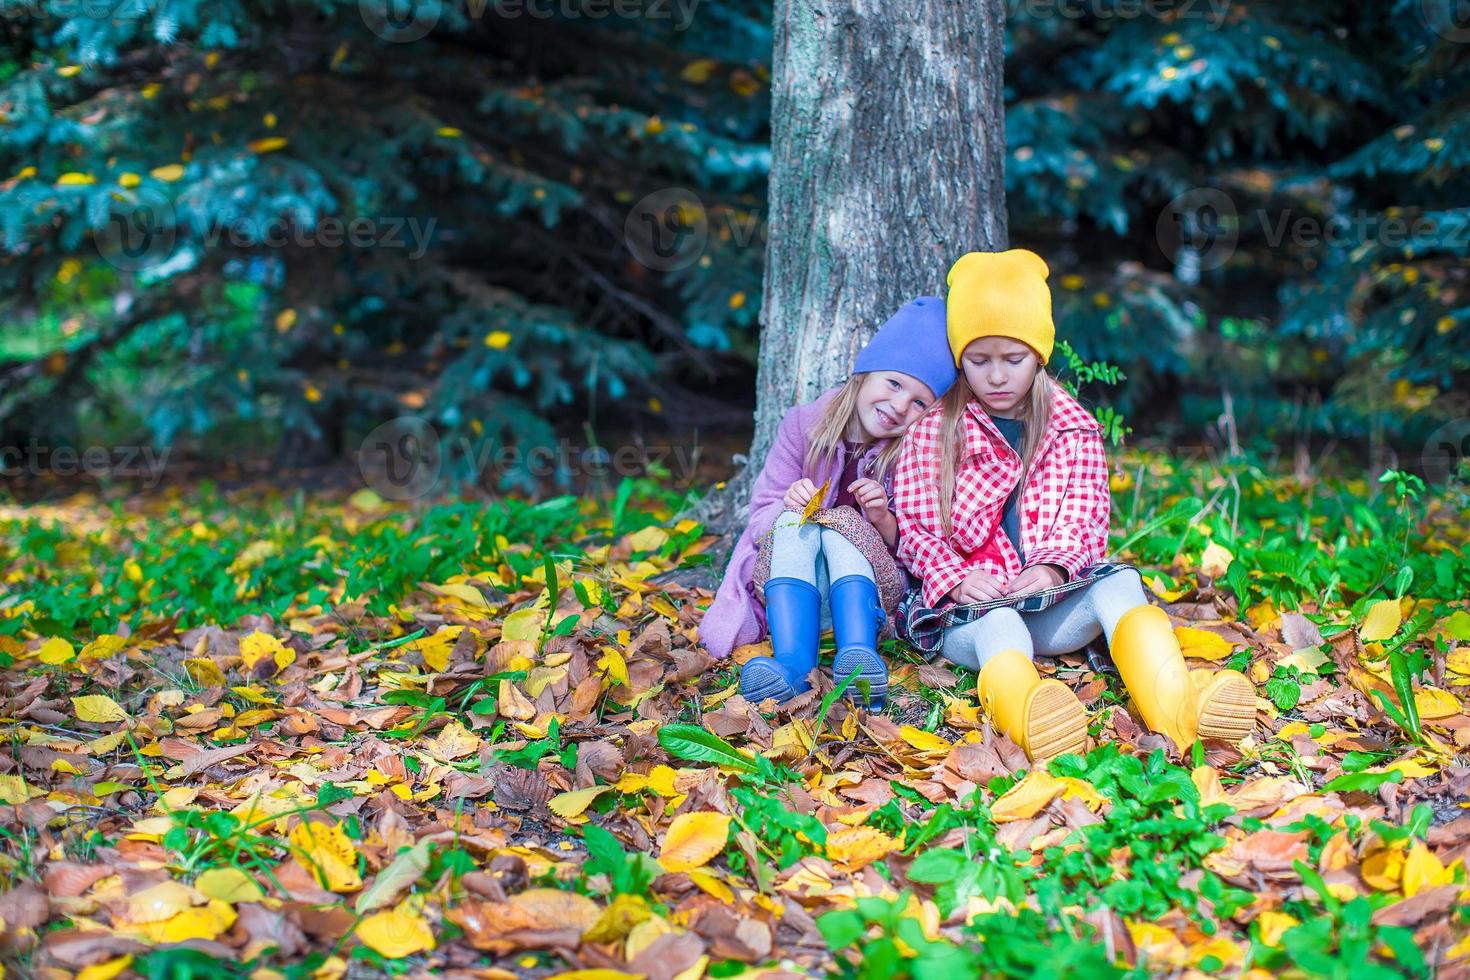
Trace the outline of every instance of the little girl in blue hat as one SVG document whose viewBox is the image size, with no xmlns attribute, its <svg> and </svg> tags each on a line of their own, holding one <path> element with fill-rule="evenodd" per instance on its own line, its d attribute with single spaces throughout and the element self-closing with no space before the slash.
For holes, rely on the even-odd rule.
<svg viewBox="0 0 1470 980">
<path fill-rule="evenodd" d="M 886 697 L 887 669 L 877 651 L 878 626 L 891 618 L 907 586 L 907 576 L 892 556 L 897 544 L 897 521 L 888 503 L 901 434 L 947 392 L 958 374 L 947 343 L 945 304 L 938 297 L 919 297 L 894 314 L 859 353 L 847 382 L 787 411 L 752 491 L 748 523 L 733 551 L 721 585 L 699 628 L 702 642 L 715 657 L 724 658 L 736 647 L 770 636 L 772 655 L 753 658 L 741 669 L 741 693 L 754 704 L 772 698 L 781 703 L 810 688 L 808 676 L 816 665 L 820 633 L 830 626 L 838 649 L 833 674 L 841 681 L 856 671 L 858 681 L 866 681 L 871 704 L 881 705 Z M 805 522 L 801 515 L 820 490 L 822 510 Z"/>
</svg>

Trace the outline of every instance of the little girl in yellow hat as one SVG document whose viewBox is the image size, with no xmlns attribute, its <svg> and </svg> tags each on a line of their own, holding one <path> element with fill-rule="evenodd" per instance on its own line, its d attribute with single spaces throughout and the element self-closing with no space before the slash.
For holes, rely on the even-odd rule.
<svg viewBox="0 0 1470 980">
<path fill-rule="evenodd" d="M 899 527 L 898 557 L 923 583 L 899 609 L 899 632 L 921 650 L 978 671 L 977 692 L 991 720 L 1035 760 L 1082 749 L 1086 745 L 1087 713 L 1073 691 L 1058 680 L 1041 680 L 1032 662 L 1035 655 L 1053 656 L 1079 649 L 1102 634 L 1143 722 L 1184 750 L 1200 737 L 1237 742 L 1253 728 L 1256 707 L 1254 686 L 1239 671 L 1188 670 L 1167 613 L 1148 602 L 1139 573 L 1127 564 L 1105 561 L 1110 519 L 1109 473 L 1100 424 L 1044 370 L 1055 343 L 1047 265 L 1034 251 L 970 252 L 954 263 L 948 275 L 947 334 L 960 375 L 937 409 L 909 428 L 895 473 L 893 504 Z"/>
</svg>

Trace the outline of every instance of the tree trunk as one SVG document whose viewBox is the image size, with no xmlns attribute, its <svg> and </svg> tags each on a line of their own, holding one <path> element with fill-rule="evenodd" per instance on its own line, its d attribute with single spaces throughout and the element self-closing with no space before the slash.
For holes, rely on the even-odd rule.
<svg viewBox="0 0 1470 980">
<path fill-rule="evenodd" d="M 858 351 L 888 316 L 916 295 L 942 295 L 947 267 L 964 251 L 1005 249 L 1003 63 L 1004 8 L 1001 0 L 928 0 L 897 6 L 872 0 L 776 0 L 772 100 L 772 152 L 755 434 L 746 467 L 697 511 L 712 530 L 738 531 L 744 521 L 750 490 L 785 410 L 846 379 Z"/>
</svg>

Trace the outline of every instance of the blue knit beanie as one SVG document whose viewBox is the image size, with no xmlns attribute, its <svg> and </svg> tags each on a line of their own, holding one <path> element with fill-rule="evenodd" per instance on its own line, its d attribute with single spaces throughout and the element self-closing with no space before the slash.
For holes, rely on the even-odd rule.
<svg viewBox="0 0 1470 980">
<path fill-rule="evenodd" d="M 887 320 L 857 356 L 853 365 L 853 372 L 895 371 L 910 375 L 928 386 L 936 400 L 944 395 L 956 381 L 958 371 L 948 343 L 945 301 L 938 297 L 924 296 L 908 302 Z"/>
</svg>

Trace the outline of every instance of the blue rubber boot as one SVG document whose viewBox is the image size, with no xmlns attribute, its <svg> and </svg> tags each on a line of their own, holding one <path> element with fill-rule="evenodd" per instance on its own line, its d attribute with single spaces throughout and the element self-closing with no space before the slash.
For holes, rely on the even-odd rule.
<svg viewBox="0 0 1470 980">
<path fill-rule="evenodd" d="M 858 674 L 846 693 L 856 701 L 862 701 L 860 682 L 867 681 L 869 706 L 874 710 L 880 709 L 886 701 L 888 674 L 886 665 L 877 650 L 877 632 L 885 617 L 879 601 L 876 584 L 871 577 L 856 574 L 843 577 L 830 584 L 829 598 L 836 650 L 836 657 L 833 671 L 834 683 L 841 684 L 855 669 Z"/>
<path fill-rule="evenodd" d="M 741 668 L 740 691 L 747 701 L 758 705 L 768 697 L 782 703 L 811 688 L 807 676 L 817 663 L 820 629 L 820 592 L 813 584 L 797 578 L 781 577 L 768 580 L 765 586 L 765 609 L 773 656 L 753 658 Z"/>
</svg>

